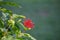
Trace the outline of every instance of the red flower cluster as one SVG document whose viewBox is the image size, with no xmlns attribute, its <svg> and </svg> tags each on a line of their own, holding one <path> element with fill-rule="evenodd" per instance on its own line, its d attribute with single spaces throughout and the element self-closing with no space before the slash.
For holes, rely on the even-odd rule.
<svg viewBox="0 0 60 40">
<path fill-rule="evenodd" d="M 23 23 L 25 27 L 29 28 L 30 29 L 34 27 L 34 22 L 33 24 L 32 20 L 29 19 L 25 19 Z"/>
</svg>

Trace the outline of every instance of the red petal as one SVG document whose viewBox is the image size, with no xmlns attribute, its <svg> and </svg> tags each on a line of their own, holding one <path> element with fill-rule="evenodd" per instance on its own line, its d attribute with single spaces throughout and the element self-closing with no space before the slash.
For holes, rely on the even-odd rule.
<svg viewBox="0 0 60 40">
<path fill-rule="evenodd" d="M 23 23 L 25 27 L 29 28 L 33 28 L 34 26 L 34 22 L 33 24 L 32 20 L 28 19 L 25 19 Z"/>
</svg>

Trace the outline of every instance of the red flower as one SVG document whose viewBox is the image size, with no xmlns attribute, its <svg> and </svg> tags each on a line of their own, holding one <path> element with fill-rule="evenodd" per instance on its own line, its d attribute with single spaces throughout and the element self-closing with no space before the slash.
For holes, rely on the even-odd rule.
<svg viewBox="0 0 60 40">
<path fill-rule="evenodd" d="M 25 19 L 23 23 L 25 27 L 29 28 L 30 29 L 34 27 L 34 22 L 33 24 L 32 20 L 29 19 Z"/>
</svg>

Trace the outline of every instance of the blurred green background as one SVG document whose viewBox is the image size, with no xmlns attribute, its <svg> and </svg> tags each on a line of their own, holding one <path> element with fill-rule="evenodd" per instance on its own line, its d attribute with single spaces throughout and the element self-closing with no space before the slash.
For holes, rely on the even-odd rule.
<svg viewBox="0 0 60 40">
<path fill-rule="evenodd" d="M 6 8 L 13 10 L 14 13 L 25 15 L 26 17 L 32 19 L 32 20 L 35 24 L 35 28 L 27 32 L 29 33 L 38 40 L 60 40 L 60 1 L 58 0 L 3 0 L 5 1 L 9 1 L 14 2 L 22 6 L 22 8 L 16 8 L 4 6 L 4 7 L 8 7 Z"/>
</svg>

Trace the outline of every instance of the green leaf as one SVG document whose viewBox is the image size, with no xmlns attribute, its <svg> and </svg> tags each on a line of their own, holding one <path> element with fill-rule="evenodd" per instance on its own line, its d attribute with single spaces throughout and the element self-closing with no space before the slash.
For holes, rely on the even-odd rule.
<svg viewBox="0 0 60 40">
<path fill-rule="evenodd" d="M 27 18 L 23 15 L 21 15 L 13 14 L 13 17 L 14 19 L 19 18 Z"/>
<path fill-rule="evenodd" d="M 6 5 L 13 6 L 21 8 L 21 6 L 13 2 L 8 2 L 0 1 L 0 5 Z"/>
<path fill-rule="evenodd" d="M 4 27 L 4 23 L 0 17 L 0 27 Z"/>
<path fill-rule="evenodd" d="M 31 39 L 32 40 L 37 40 L 29 34 L 28 33 L 24 33 L 24 37 L 25 36 Z"/>
<path fill-rule="evenodd" d="M 7 14 L 12 15 L 12 11 L 5 8 L 0 8 L 0 12 L 1 11 L 4 13 L 9 13 Z"/>
<path fill-rule="evenodd" d="M 12 26 L 13 28 L 15 24 L 15 21 L 11 19 L 9 20 L 8 21 L 8 25 Z"/>
<path fill-rule="evenodd" d="M 28 30 L 21 22 L 20 25 L 25 29 L 23 30 Z"/>
</svg>

